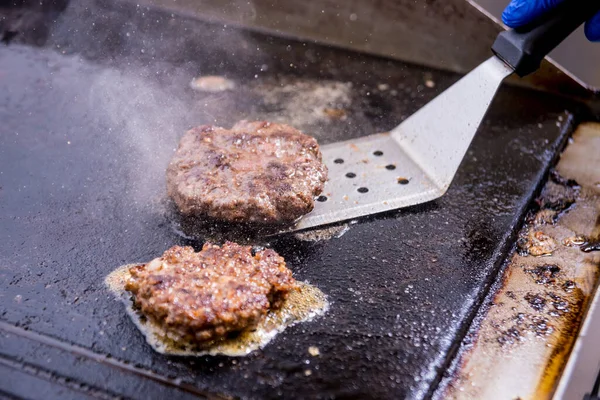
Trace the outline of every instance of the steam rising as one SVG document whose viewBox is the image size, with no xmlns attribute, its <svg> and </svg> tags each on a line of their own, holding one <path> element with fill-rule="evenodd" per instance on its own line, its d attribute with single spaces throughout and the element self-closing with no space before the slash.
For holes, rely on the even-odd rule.
<svg viewBox="0 0 600 400">
<path fill-rule="evenodd" d="M 158 79 L 147 69 L 130 67 L 122 71 L 111 69 L 104 70 L 94 77 L 89 93 L 90 109 L 97 113 L 100 120 L 105 120 L 113 128 L 119 130 L 109 135 L 116 138 L 121 153 L 128 156 L 123 165 L 128 166 L 133 198 L 135 202 L 154 200 L 164 194 L 165 170 L 181 135 L 192 126 L 207 123 L 229 127 L 240 119 L 262 119 L 290 124 L 318 137 L 321 130 L 315 128 L 320 124 L 327 123 L 327 118 L 322 111 L 328 107 L 348 107 L 351 85 L 337 82 L 316 82 L 309 80 L 282 83 L 278 81 L 250 82 L 235 90 L 221 93 L 199 94 L 188 88 L 190 77 L 189 71 L 175 71 L 167 78 Z M 266 109 L 257 108 L 256 104 L 264 104 Z"/>
<path fill-rule="evenodd" d="M 173 87 L 147 79 L 141 74 L 135 74 L 109 69 L 97 75 L 91 85 L 89 96 L 91 109 L 98 113 L 98 118 L 106 120 L 111 130 L 119 130 L 115 132 L 109 132 L 120 147 L 118 153 L 126 155 L 127 159 L 121 164 L 128 168 L 129 181 L 131 182 L 130 193 L 136 202 L 147 201 L 161 196 L 164 189 L 164 174 L 170 158 L 177 145 L 178 138 L 185 128 L 185 121 L 189 119 L 189 107 Z"/>
</svg>

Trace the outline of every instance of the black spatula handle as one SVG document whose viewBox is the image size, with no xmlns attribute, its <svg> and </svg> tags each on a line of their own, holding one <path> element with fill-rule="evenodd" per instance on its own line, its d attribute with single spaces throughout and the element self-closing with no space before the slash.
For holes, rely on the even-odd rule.
<svg viewBox="0 0 600 400">
<path fill-rule="evenodd" d="M 584 22 L 600 10 L 600 0 L 565 0 L 553 10 L 534 22 L 522 27 L 512 30 L 505 31 L 499 34 L 492 48 L 494 53 L 512 67 L 519 76 L 525 76 L 537 70 L 545 56 L 557 46 Z"/>
</svg>

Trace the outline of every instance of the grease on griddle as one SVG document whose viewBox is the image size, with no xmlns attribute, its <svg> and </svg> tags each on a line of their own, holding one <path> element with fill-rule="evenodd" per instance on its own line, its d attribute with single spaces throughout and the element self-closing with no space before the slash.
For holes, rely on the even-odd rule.
<svg viewBox="0 0 600 400">
<path fill-rule="evenodd" d="M 567 293 L 572 293 L 576 286 L 575 282 L 571 280 L 566 280 L 562 285 L 562 289 Z"/>
<path fill-rule="evenodd" d="M 515 314 L 509 322 L 510 326 L 506 329 L 500 331 L 500 335 L 495 339 L 502 345 L 507 345 L 516 343 L 518 341 L 524 341 L 527 335 L 533 335 L 539 338 L 548 336 L 554 332 L 554 327 L 552 326 L 547 318 L 529 313 L 520 312 L 520 313 Z"/>
<path fill-rule="evenodd" d="M 547 293 L 548 297 L 553 301 L 551 303 L 554 309 L 554 311 L 560 315 L 567 313 L 570 311 L 569 304 L 569 302 L 560 296 L 554 293 Z"/>
<path fill-rule="evenodd" d="M 542 285 L 552 285 L 556 283 L 556 279 L 560 273 L 561 269 L 559 266 L 552 264 L 545 264 L 528 269 L 524 271 L 534 276 L 536 283 Z"/>
<path fill-rule="evenodd" d="M 536 199 L 533 209 L 526 218 L 527 224 L 521 237 L 527 239 L 529 231 L 537 229 L 542 225 L 554 225 L 563 214 L 569 211 L 575 203 L 580 191 L 580 187 L 575 181 L 566 179 L 560 176 L 556 171 L 552 171 L 550 178 L 543 190 L 539 198 Z"/>
<path fill-rule="evenodd" d="M 556 241 L 552 237 L 541 231 L 537 231 L 533 229 L 529 229 L 525 234 L 520 237 L 517 243 L 519 255 L 524 256 L 530 255 L 535 256 L 550 256 L 557 247 Z"/>
<path fill-rule="evenodd" d="M 182 215 L 172 201 L 168 200 L 165 206 L 166 216 L 169 221 L 174 232 L 181 237 L 187 240 L 206 242 L 222 243 L 229 240 L 241 244 L 267 246 L 271 236 L 285 232 L 286 227 L 279 225 L 261 225 L 237 223 L 229 223 L 208 218 L 191 217 Z M 297 232 L 293 234 L 296 239 L 307 242 L 319 242 L 339 238 L 349 231 L 351 225 L 357 221 L 350 223 Z"/>
<path fill-rule="evenodd" d="M 552 311 L 548 314 L 555 318 L 560 318 L 560 335 L 557 335 L 557 341 L 554 345 L 552 353 L 548 358 L 549 362 L 544 371 L 544 377 L 558 376 L 558 374 L 562 369 L 572 348 L 573 344 L 577 337 L 577 333 L 581 326 L 581 321 L 583 316 L 582 312 L 587 301 L 586 296 L 581 289 L 575 288 L 569 298 L 569 310 L 563 314 Z M 548 383 L 541 382 L 542 385 L 548 385 Z"/>
<path fill-rule="evenodd" d="M 586 239 L 582 236 L 573 236 L 571 237 L 565 238 L 563 241 L 563 245 L 567 246 L 568 247 L 581 247 L 581 246 L 586 244 Z"/>
<path fill-rule="evenodd" d="M 165 209 L 166 218 L 170 221 L 171 227 L 174 233 L 187 240 L 206 242 L 222 243 L 229 240 L 241 244 L 252 245 L 257 244 L 265 247 L 268 243 L 267 237 L 281 231 L 282 227 L 280 225 L 274 226 L 264 225 L 258 226 L 254 224 L 234 223 L 225 222 L 205 217 L 186 216 L 180 213 L 177 207 L 171 199 L 166 200 Z"/>
<path fill-rule="evenodd" d="M 291 79 L 284 76 L 273 81 L 269 79 L 264 79 L 250 84 L 251 90 L 263 99 L 261 104 L 265 118 L 275 122 L 280 122 L 308 129 L 317 126 L 345 120 L 348 116 L 348 112 L 352 104 L 352 83 L 333 81 L 305 79 Z M 331 133 L 328 129 L 324 129 L 329 139 L 339 140 L 331 137 Z"/>
<path fill-rule="evenodd" d="M 555 224 L 558 218 L 558 214 L 555 210 L 549 209 L 541 209 L 535 216 L 533 221 L 533 225 L 536 226 L 550 224 Z"/>
<path fill-rule="evenodd" d="M 600 240 L 596 242 L 586 243 L 581 246 L 581 250 L 587 253 L 588 252 L 600 251 Z"/>
<path fill-rule="evenodd" d="M 503 345 L 506 344 L 512 344 L 523 339 L 520 330 L 514 327 L 512 327 L 504 331 L 503 331 L 499 337 L 497 339 L 499 343 Z"/>
<path fill-rule="evenodd" d="M 547 301 L 545 298 L 538 294 L 529 293 L 524 296 L 524 298 L 531 307 L 532 308 L 537 311 L 541 311 L 545 308 Z"/>
<path fill-rule="evenodd" d="M 587 253 L 587 252 L 600 251 L 600 214 L 596 221 L 595 227 L 590 236 L 586 242 L 581 245 L 581 250 Z"/>
<path fill-rule="evenodd" d="M 531 317 L 531 322 L 528 327 L 531 331 L 535 332 L 536 336 L 541 337 L 550 335 L 555 329 L 550 324 L 547 318 L 536 316 Z"/>
<path fill-rule="evenodd" d="M 496 340 L 503 346 L 509 345 L 525 340 L 526 336 L 545 337 L 556 331 L 552 321 L 562 326 L 568 325 L 579 316 L 583 300 L 583 294 L 574 281 L 566 279 L 559 265 L 551 263 L 541 263 L 537 265 L 522 265 L 522 269 L 538 285 L 544 287 L 538 291 L 533 290 L 517 295 L 513 290 L 505 293 L 507 298 L 516 301 L 521 298 L 525 303 L 518 303 L 519 307 L 511 307 L 515 313 L 512 318 L 498 320 L 493 324 L 498 333 Z M 517 244 L 518 256 L 548 256 L 558 249 L 558 244 L 552 236 L 555 232 L 553 227 L 563 215 L 573 208 L 581 189 L 576 181 L 565 179 L 553 171 L 544 189 L 526 219 L 526 224 L 521 231 Z M 586 238 L 579 235 L 575 235 L 562 240 L 562 245 L 569 247 L 584 247 L 587 243 Z"/>
<path fill-rule="evenodd" d="M 342 236 L 350 229 L 349 224 L 345 224 L 332 226 L 319 229 L 316 229 L 298 232 L 294 234 L 294 238 L 304 241 L 313 242 L 317 242 L 325 240 L 329 240 L 334 238 L 338 238 Z"/>
<path fill-rule="evenodd" d="M 156 351 L 163 354 L 187 356 L 217 355 L 236 356 L 244 356 L 267 345 L 277 334 L 286 328 L 295 324 L 311 320 L 317 316 L 323 315 L 330 307 L 325 294 L 316 287 L 304 282 L 297 282 L 299 291 L 292 291 L 279 309 L 268 313 L 253 329 L 241 332 L 235 336 L 218 341 L 201 345 L 176 342 L 171 339 L 161 326 L 146 318 L 135 308 L 130 293 L 124 289 L 125 284 L 130 277 L 129 268 L 136 264 L 128 264 L 120 267 L 106 277 L 105 282 L 113 294 L 124 303 L 128 314 L 136 325 L 144 335 L 148 343 Z"/>
</svg>

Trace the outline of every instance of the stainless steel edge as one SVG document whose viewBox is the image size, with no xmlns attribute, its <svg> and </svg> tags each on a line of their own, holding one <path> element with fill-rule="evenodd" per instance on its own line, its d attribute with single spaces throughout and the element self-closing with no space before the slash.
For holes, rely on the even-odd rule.
<svg viewBox="0 0 600 400">
<path fill-rule="evenodd" d="M 484 8 L 466 0 L 435 0 L 426 2 L 410 0 L 384 0 L 373 2 L 357 0 L 342 1 L 330 0 L 316 0 L 308 2 L 299 2 L 292 0 L 280 0 L 275 3 L 269 0 L 231 1 L 211 0 L 135 0 L 141 6 L 157 7 L 176 13 L 200 19 L 239 26 L 252 30 L 326 44 L 463 74 L 471 70 L 491 56 L 490 47 L 497 35 L 503 28 Z M 524 78 L 509 78 L 509 83 L 579 98 L 589 98 L 592 94 L 547 60 L 536 73 Z M 571 54 L 570 58 L 581 58 Z"/>
<path fill-rule="evenodd" d="M 583 25 L 552 52 L 547 59 L 550 63 L 570 77 L 579 84 L 592 91 L 596 92 L 600 91 L 600 60 L 600 45 L 590 42 L 585 38 Z M 509 2 L 509 0 L 467 0 L 490 18 L 500 25 L 504 26 L 500 19 L 501 14 L 503 10 Z"/>
</svg>

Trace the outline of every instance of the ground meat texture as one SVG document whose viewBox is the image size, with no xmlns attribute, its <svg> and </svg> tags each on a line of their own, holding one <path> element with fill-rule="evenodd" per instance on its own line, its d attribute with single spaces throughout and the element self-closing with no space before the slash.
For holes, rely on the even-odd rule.
<svg viewBox="0 0 600 400">
<path fill-rule="evenodd" d="M 206 243 L 201 251 L 196 253 L 192 247 L 175 246 L 147 264 L 130 268 L 131 277 L 124 288 L 133 294 L 135 304 L 142 313 L 162 326 L 172 339 L 189 343 L 203 343 L 222 338 L 229 333 L 252 327 L 271 309 L 279 308 L 290 291 L 296 289 L 296 284 L 282 257 L 272 250 L 262 250 L 253 255 L 250 247 L 228 242 L 221 247 Z"/>
<path fill-rule="evenodd" d="M 321 193 L 327 178 L 327 172 L 316 140 L 287 125 L 264 122 L 252 122 L 240 121 L 231 130 L 210 126 L 202 126 L 194 128 L 185 133 L 167 170 L 167 185 L 168 193 L 184 216 L 207 217 L 228 222 L 241 223 L 273 224 L 290 223 L 314 209 L 314 198 Z"/>
</svg>

